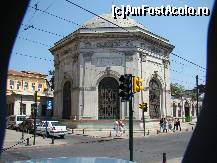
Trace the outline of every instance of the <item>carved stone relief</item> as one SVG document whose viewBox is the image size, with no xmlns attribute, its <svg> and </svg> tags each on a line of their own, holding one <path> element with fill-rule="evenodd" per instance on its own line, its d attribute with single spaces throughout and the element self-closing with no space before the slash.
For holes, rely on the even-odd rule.
<svg viewBox="0 0 217 163">
<path fill-rule="evenodd" d="M 165 60 L 164 58 L 163 63 L 166 69 L 167 67 L 168 69 L 169 64 L 170 64 L 169 60 Z"/>
<path fill-rule="evenodd" d="M 142 62 L 146 62 L 146 58 L 147 54 L 141 53 L 140 54 L 141 60 Z"/>
<path fill-rule="evenodd" d="M 95 43 L 95 47 L 98 48 L 118 48 L 129 47 L 133 47 L 133 41 L 127 40 L 128 41 L 122 40 L 111 40 L 107 41 L 102 41 Z"/>
<path fill-rule="evenodd" d="M 84 61 L 86 62 L 90 62 L 93 54 L 93 52 L 86 52 L 81 54 L 83 54 Z"/>
<path fill-rule="evenodd" d="M 164 55 L 164 50 L 158 47 L 157 46 L 147 42 L 142 42 L 141 45 L 142 48 L 146 49 L 146 50 L 161 56 L 162 55 Z"/>
<path fill-rule="evenodd" d="M 91 48 L 92 45 L 90 41 L 84 41 L 80 43 L 80 47 L 83 48 Z"/>
<path fill-rule="evenodd" d="M 121 57 L 111 57 L 113 58 L 109 57 L 100 57 L 96 58 L 92 58 L 92 64 L 98 67 L 114 66 L 122 66 L 123 64 L 123 58 Z"/>
</svg>

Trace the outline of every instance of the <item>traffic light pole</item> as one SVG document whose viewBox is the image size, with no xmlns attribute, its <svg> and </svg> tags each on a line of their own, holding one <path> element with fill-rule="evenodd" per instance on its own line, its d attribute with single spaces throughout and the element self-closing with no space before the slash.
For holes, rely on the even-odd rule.
<svg viewBox="0 0 217 163">
<path fill-rule="evenodd" d="M 198 87 L 198 75 L 196 75 L 196 92 L 197 90 L 196 95 L 197 97 L 196 98 L 197 102 L 196 115 L 198 119 L 199 112 L 199 108 L 198 104 L 199 98 L 199 94 L 198 90 L 199 92 Z"/>
<path fill-rule="evenodd" d="M 36 123 L 37 109 L 37 91 L 35 91 L 34 98 L 35 98 L 35 102 L 34 113 L 34 134 L 33 145 L 35 145 L 36 131 Z"/>
<path fill-rule="evenodd" d="M 132 96 L 129 101 L 129 143 L 130 157 L 130 161 L 133 161 L 133 116 L 132 101 Z"/>
<path fill-rule="evenodd" d="M 142 111 L 142 115 L 143 123 L 144 135 L 145 137 L 145 118 L 144 113 L 145 111 L 143 107 Z"/>
</svg>

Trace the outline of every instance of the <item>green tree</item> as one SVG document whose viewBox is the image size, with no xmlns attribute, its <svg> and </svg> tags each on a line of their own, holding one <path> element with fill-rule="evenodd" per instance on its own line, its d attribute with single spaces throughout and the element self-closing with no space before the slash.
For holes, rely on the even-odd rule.
<svg viewBox="0 0 217 163">
<path fill-rule="evenodd" d="M 185 91 L 184 86 L 177 84 L 179 83 L 175 83 L 173 84 L 172 82 L 170 86 L 171 90 L 171 95 L 176 98 L 179 98 L 183 96 Z"/>
</svg>

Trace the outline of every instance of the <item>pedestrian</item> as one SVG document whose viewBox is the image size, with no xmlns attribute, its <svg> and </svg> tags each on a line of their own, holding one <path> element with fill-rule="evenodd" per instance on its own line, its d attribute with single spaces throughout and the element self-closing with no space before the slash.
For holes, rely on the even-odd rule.
<svg viewBox="0 0 217 163">
<path fill-rule="evenodd" d="M 168 130 L 172 131 L 172 120 L 170 119 L 168 119 Z"/>
<path fill-rule="evenodd" d="M 175 132 L 175 130 L 179 130 L 177 128 L 177 120 L 176 117 L 173 121 L 174 123 L 173 132 Z"/>
<path fill-rule="evenodd" d="M 120 135 L 118 136 L 122 136 L 123 134 L 124 127 L 124 123 L 120 120 L 118 120 L 119 130 Z"/>
<path fill-rule="evenodd" d="M 167 122 L 166 118 L 163 118 L 163 132 L 167 132 Z"/>
<path fill-rule="evenodd" d="M 159 125 L 160 123 L 160 132 L 164 131 L 163 130 L 163 118 L 161 118 L 160 121 Z"/>
<path fill-rule="evenodd" d="M 179 127 L 180 131 L 181 131 L 181 126 L 179 118 L 177 120 L 177 131 Z"/>
<path fill-rule="evenodd" d="M 116 119 L 114 124 L 113 129 L 115 130 L 116 136 L 119 136 L 119 124 L 118 119 Z"/>
</svg>

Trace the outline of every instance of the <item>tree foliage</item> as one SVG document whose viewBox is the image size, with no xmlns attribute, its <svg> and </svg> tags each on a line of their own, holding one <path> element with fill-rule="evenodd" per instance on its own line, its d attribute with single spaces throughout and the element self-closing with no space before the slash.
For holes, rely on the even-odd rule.
<svg viewBox="0 0 217 163">
<path fill-rule="evenodd" d="M 194 89 L 190 90 L 185 90 L 184 86 L 180 85 L 177 83 L 173 84 L 172 82 L 171 85 L 171 93 L 172 97 L 176 98 L 187 97 L 191 98 L 192 100 L 196 100 L 197 98 L 197 88 L 195 87 Z M 200 92 L 199 90 L 199 100 L 202 100 L 202 98 L 200 98 L 201 93 Z"/>
<path fill-rule="evenodd" d="M 185 92 L 184 86 L 177 84 L 179 83 L 175 83 L 173 84 L 172 82 L 170 86 L 171 90 L 171 95 L 176 98 L 179 98 L 183 96 L 184 94 L 184 90 Z"/>
</svg>

